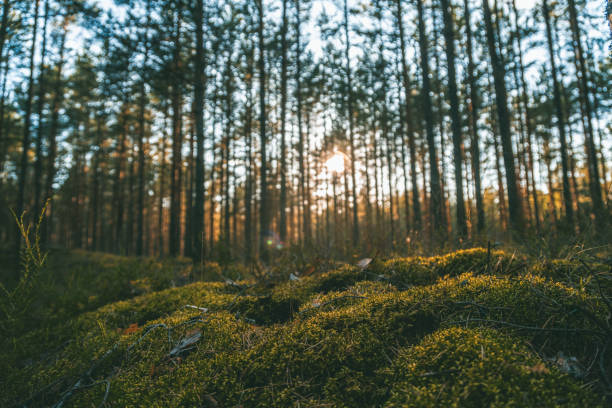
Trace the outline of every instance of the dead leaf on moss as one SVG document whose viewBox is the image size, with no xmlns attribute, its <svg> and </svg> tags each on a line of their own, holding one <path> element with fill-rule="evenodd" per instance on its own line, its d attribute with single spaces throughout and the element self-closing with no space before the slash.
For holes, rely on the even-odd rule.
<svg viewBox="0 0 612 408">
<path fill-rule="evenodd" d="M 209 394 L 207 394 L 202 397 L 202 403 L 201 407 L 204 408 L 215 408 L 219 406 L 219 405 L 215 398 L 214 398 Z"/>
<path fill-rule="evenodd" d="M 372 261 L 372 258 L 364 258 L 357 262 L 357 266 L 362 269 L 363 269 L 367 268 Z"/>
<path fill-rule="evenodd" d="M 193 348 L 194 344 L 198 342 L 201 339 L 202 335 L 201 331 L 196 329 L 187 333 L 186 334 L 169 353 L 170 357 L 178 356 L 188 350 Z"/>
<path fill-rule="evenodd" d="M 529 371 L 535 374 L 546 374 L 550 373 L 550 370 L 546 366 L 544 363 L 540 362 L 533 366 L 529 367 L 528 368 Z"/>
<path fill-rule="evenodd" d="M 302 276 L 308 276 L 315 272 L 315 268 L 316 269 L 314 265 L 310 265 L 306 270 L 301 273 Z"/>
<path fill-rule="evenodd" d="M 131 334 L 137 332 L 139 328 L 138 323 L 133 323 L 129 325 L 128 328 L 124 329 L 123 332 L 124 335 L 129 334 Z"/>
<path fill-rule="evenodd" d="M 559 370 L 574 377 L 578 378 L 582 378 L 584 375 L 584 370 L 581 366 L 577 358 L 573 356 L 567 356 L 560 350 L 555 357 L 550 360 L 557 366 Z"/>
</svg>

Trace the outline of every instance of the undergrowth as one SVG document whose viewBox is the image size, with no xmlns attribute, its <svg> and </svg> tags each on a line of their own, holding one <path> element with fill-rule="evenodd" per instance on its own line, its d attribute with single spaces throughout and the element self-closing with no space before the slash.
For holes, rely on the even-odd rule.
<svg viewBox="0 0 612 408">
<path fill-rule="evenodd" d="M 21 331 L 33 317 L 32 305 L 36 300 L 36 293 L 40 283 L 40 276 L 48 255 L 40 249 L 40 231 L 47 205 L 45 204 L 35 226 L 24 221 L 24 213 L 18 216 L 12 213 L 18 229 L 22 243 L 19 254 L 20 260 L 20 272 L 16 285 L 12 287 L 7 287 L 0 281 L 0 329 L 8 338 L 13 337 Z"/>
<path fill-rule="evenodd" d="M 612 346 L 611 267 L 579 252 L 554 260 L 477 247 L 440 256 L 365 260 L 357 265 L 307 266 L 298 271 L 279 270 L 251 279 L 248 271 L 228 272 L 223 266 L 208 264 L 210 282 L 191 282 L 202 273 L 175 259 L 174 265 L 112 257 L 103 261 L 126 287 L 122 293 L 100 291 L 99 298 L 73 314 L 64 311 L 63 320 L 22 331 L 11 345 L 3 345 L 0 362 L 3 379 L 0 391 L 1 406 L 107 406 L 180 407 L 361 406 L 523 406 L 607 406 L 611 400 Z M 87 270 L 86 253 L 76 253 L 73 264 Z M 79 281 L 79 298 L 94 289 Z M 106 256 L 95 254 L 94 263 Z"/>
</svg>

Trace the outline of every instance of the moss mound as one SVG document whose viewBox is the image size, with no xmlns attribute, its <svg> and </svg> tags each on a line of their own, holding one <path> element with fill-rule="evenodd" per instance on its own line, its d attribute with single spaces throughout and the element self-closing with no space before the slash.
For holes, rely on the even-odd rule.
<svg viewBox="0 0 612 408">
<path fill-rule="evenodd" d="M 494 330 L 478 329 L 451 328 L 429 335 L 419 344 L 400 351 L 389 372 L 391 395 L 385 407 L 429 407 L 434 406 L 457 407 L 537 407 L 594 407 L 602 403 L 591 394 L 585 393 L 583 388 L 556 368 L 545 365 L 541 359 L 515 338 L 508 337 Z"/>
<path fill-rule="evenodd" d="M 0 365 L 4 377 L 0 386 L 0 405 L 48 406 L 61 402 L 62 406 L 111 406 L 176 407 L 255 406 L 596 406 L 608 404 L 606 377 L 612 369 L 612 360 L 605 352 L 611 333 L 606 287 L 571 284 L 576 281 L 562 277 L 583 275 L 585 281 L 592 266 L 580 269 L 566 261 L 543 263 L 500 251 L 473 249 L 430 258 L 415 257 L 373 262 L 366 267 L 345 265 L 331 271 L 271 285 L 251 282 L 198 282 L 113 302 L 50 327 L 30 331 L 15 339 L 2 350 Z"/>
</svg>

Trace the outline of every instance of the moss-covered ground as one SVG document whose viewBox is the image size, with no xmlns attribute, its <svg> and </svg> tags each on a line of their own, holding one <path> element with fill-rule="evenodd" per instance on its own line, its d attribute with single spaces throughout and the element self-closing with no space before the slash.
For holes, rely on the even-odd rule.
<svg viewBox="0 0 612 408">
<path fill-rule="evenodd" d="M 612 279 L 609 266 L 592 259 L 536 260 L 514 253 L 476 248 L 434 257 L 397 258 L 330 267 L 326 271 L 310 270 L 290 279 L 249 279 L 248 270 L 208 264 L 202 271 L 181 260 L 163 262 L 80 252 L 52 256 L 41 292 L 28 321 L 2 337 L 0 356 L 0 406 L 127 407 L 496 407 L 601 407 L 612 405 Z"/>
</svg>

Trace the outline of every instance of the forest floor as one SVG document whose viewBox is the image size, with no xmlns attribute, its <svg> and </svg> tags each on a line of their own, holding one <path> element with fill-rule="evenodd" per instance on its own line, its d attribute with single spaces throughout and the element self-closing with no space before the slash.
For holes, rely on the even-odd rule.
<svg viewBox="0 0 612 408">
<path fill-rule="evenodd" d="M 200 268 L 183 259 L 162 261 L 77 251 L 53 252 L 31 286 L 18 297 L 3 297 L 2 334 L 0 348 L 0 406 L 111 407 L 206 407 L 453 406 L 582 407 L 609 406 L 612 401 L 612 281 L 610 251 L 574 251 L 563 259 L 538 259 L 510 251 L 475 248 L 440 256 L 363 260 L 354 265 L 319 261 L 298 270 L 280 265 L 267 273 L 234 265 L 225 268 L 211 262 Z"/>
</svg>

